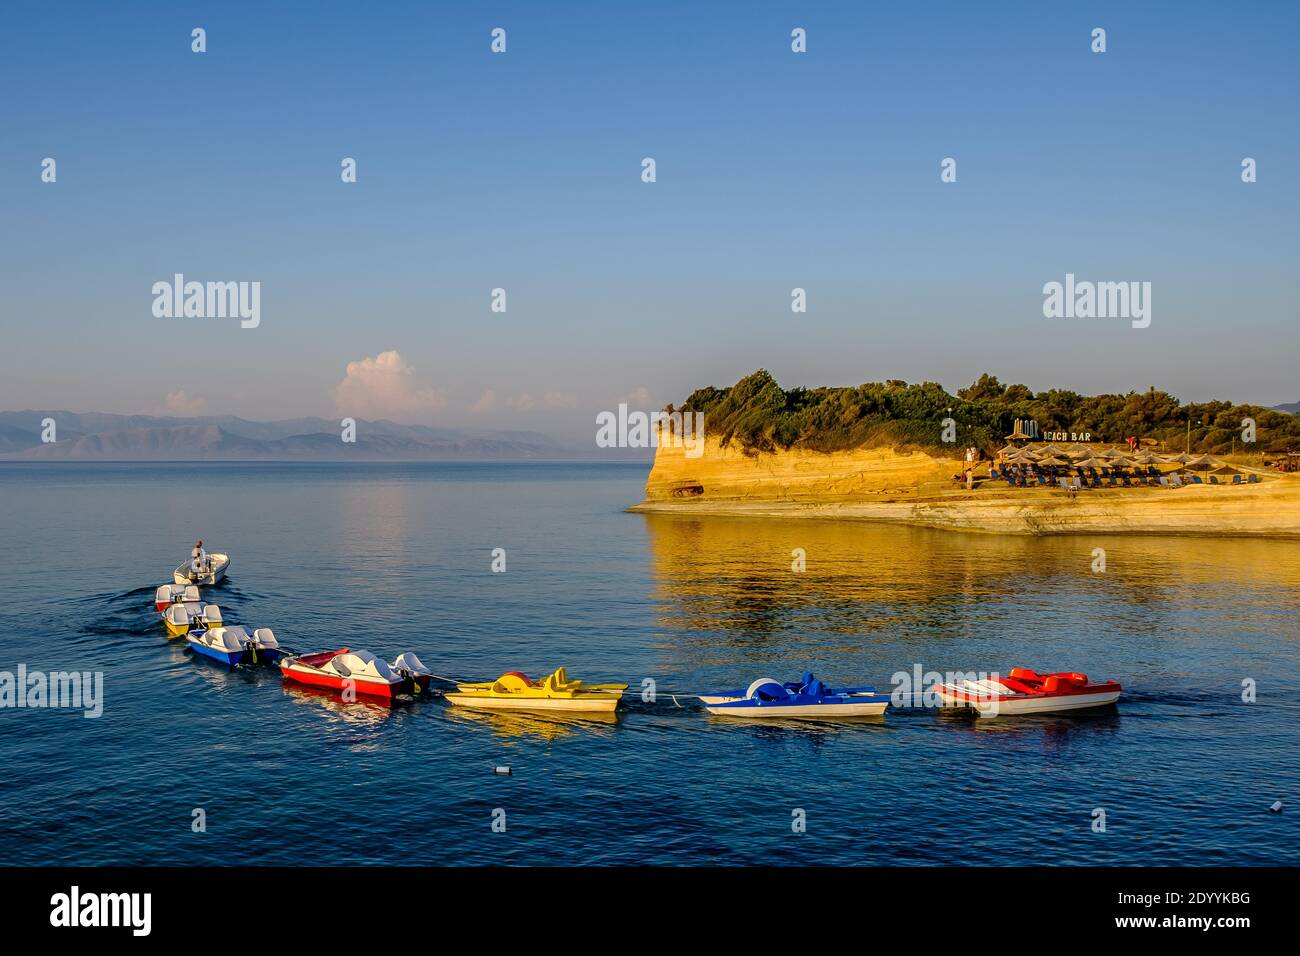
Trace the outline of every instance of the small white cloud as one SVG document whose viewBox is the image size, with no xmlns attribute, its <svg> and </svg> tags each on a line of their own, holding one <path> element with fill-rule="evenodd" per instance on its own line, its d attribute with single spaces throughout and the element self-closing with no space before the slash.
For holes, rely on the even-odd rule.
<svg viewBox="0 0 1300 956">
<path fill-rule="evenodd" d="M 555 391 L 549 391 L 544 394 L 543 401 L 544 405 L 548 408 L 556 409 L 565 408 L 574 408 L 577 404 L 577 398 L 573 394 Z"/>
<path fill-rule="evenodd" d="M 345 377 L 333 390 L 333 397 L 340 412 L 355 417 L 403 419 L 426 417 L 446 407 L 446 398 L 443 389 L 420 385 L 416 382 L 413 369 L 395 349 L 347 363 Z"/>
<path fill-rule="evenodd" d="M 636 408 L 645 409 L 651 407 L 652 397 L 648 388 L 644 386 L 638 386 L 629 393 L 620 399 L 620 403 L 625 403 L 631 408 Z"/>
<path fill-rule="evenodd" d="M 529 412 L 539 408 L 552 409 L 561 409 L 577 407 L 577 397 L 570 393 L 553 390 L 545 392 L 540 400 L 526 392 L 503 398 L 499 397 L 495 389 L 489 388 L 484 390 L 480 397 L 469 406 L 469 411 L 475 413 L 485 413 L 503 407 L 519 412 Z"/>
<path fill-rule="evenodd" d="M 177 390 L 168 393 L 159 412 L 160 414 L 181 417 L 192 417 L 202 415 L 207 406 L 206 399 L 196 396 L 188 396 L 184 390 Z"/>
</svg>

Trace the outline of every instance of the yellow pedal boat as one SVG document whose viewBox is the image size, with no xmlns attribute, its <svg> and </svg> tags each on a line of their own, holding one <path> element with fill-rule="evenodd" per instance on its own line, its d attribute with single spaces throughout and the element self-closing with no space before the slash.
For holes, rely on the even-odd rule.
<svg viewBox="0 0 1300 956">
<path fill-rule="evenodd" d="M 474 708 L 606 712 L 614 711 L 628 685 L 624 683 L 590 684 L 568 678 L 565 669 L 561 667 L 542 680 L 536 681 L 519 672 L 507 672 L 493 682 L 457 684 L 457 693 L 449 693 L 444 696 L 451 703 Z"/>
<path fill-rule="evenodd" d="M 221 610 L 218 605 L 199 602 L 186 602 L 171 604 L 163 615 L 163 621 L 169 637 L 182 637 L 194 630 L 220 627 L 224 624 Z"/>
</svg>

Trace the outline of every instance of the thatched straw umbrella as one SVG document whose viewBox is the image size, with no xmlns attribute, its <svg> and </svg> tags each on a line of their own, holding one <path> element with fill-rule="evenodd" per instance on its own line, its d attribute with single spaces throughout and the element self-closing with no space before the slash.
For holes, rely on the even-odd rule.
<svg viewBox="0 0 1300 956">
<path fill-rule="evenodd" d="M 1125 454 L 1124 452 L 1117 448 L 1112 447 L 1102 452 L 1102 457 L 1109 459 L 1123 458 Z"/>
<path fill-rule="evenodd" d="M 1067 461 L 1055 456 L 1049 456 L 1040 459 L 1037 464 L 1044 467 L 1059 467 L 1071 464 Z"/>
<path fill-rule="evenodd" d="M 1089 457 L 1073 463 L 1076 468 L 1088 468 L 1095 469 L 1099 468 L 1110 467 L 1109 462 L 1095 457 Z"/>
<path fill-rule="evenodd" d="M 1203 457 L 1187 462 L 1186 467 L 1192 470 L 1209 470 L 1224 464 L 1208 454 Z"/>
</svg>

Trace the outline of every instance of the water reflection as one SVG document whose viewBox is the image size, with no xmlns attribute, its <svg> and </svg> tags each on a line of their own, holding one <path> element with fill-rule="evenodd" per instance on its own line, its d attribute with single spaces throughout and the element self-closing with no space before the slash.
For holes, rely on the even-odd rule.
<svg viewBox="0 0 1300 956">
<path fill-rule="evenodd" d="M 1011 637 L 1030 643 L 1043 633 L 1073 625 L 1086 605 L 1096 626 L 1139 634 L 1172 631 L 1172 622 L 1191 607 L 1231 614 L 1234 629 L 1250 623 L 1240 615 L 1243 604 L 1259 617 L 1253 626 L 1277 628 L 1279 616 L 1300 612 L 1300 550 L 1287 541 L 1241 538 L 1086 536 L 1033 537 L 958 533 L 857 521 L 745 518 L 645 513 L 657 621 L 676 665 L 704 666 L 737 657 L 798 659 L 800 648 L 825 652 L 860 650 L 866 643 L 917 638 L 968 643 Z M 806 570 L 792 571 L 796 548 L 806 555 Z M 1097 572 L 1098 548 L 1104 549 L 1104 571 Z"/>
<path fill-rule="evenodd" d="M 604 736 L 608 735 L 618 724 L 618 714 L 596 712 L 579 714 L 475 710 L 449 705 L 446 712 L 449 719 L 484 726 L 496 736 L 506 739 L 529 738 L 551 741 L 583 732 Z"/>
<path fill-rule="evenodd" d="M 764 718 L 737 716 L 719 716 L 705 713 L 710 727 L 722 730 L 732 727 L 746 727 L 759 732 L 755 736 L 780 736 L 786 734 L 804 734 L 812 737 L 825 738 L 836 734 L 870 729 L 877 730 L 888 727 L 884 714 L 871 716 L 866 715 L 823 718 Z"/>
<path fill-rule="evenodd" d="M 1041 734 L 1047 743 L 1063 747 L 1079 737 L 1117 734 L 1120 728 L 1120 718 L 1118 708 L 1114 705 L 1076 714 L 1007 715 L 989 718 L 969 717 L 971 729 L 980 733 L 1003 734 Z"/>
<path fill-rule="evenodd" d="M 224 691 L 235 685 L 260 684 L 263 680 L 278 678 L 279 669 L 263 664 L 252 665 L 246 664 L 232 665 L 219 661 L 193 650 L 183 638 L 176 638 L 169 643 L 179 658 L 189 659 L 191 667 L 189 673 L 197 676 L 205 683 L 218 690 Z"/>
<path fill-rule="evenodd" d="M 338 692 L 325 688 L 318 688 L 287 681 L 280 685 L 285 696 L 297 703 L 322 709 L 335 718 L 348 724 L 370 726 L 376 726 L 391 717 L 396 709 L 404 703 L 400 698 L 395 701 L 358 695 L 354 701 L 345 701 Z"/>
</svg>

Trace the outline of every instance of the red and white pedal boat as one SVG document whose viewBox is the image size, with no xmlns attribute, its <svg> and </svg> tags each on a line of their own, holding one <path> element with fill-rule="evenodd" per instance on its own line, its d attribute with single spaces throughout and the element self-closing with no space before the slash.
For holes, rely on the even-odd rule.
<svg viewBox="0 0 1300 956">
<path fill-rule="evenodd" d="M 199 588 L 194 585 L 165 584 L 156 589 L 155 598 L 155 610 L 162 615 L 173 604 L 184 603 L 199 604 L 201 600 Z"/>
<path fill-rule="evenodd" d="M 403 654 L 392 666 L 367 651 L 353 651 L 345 647 L 337 650 L 281 658 L 279 665 L 285 678 L 304 684 L 342 691 L 353 689 L 357 694 L 390 699 L 399 695 L 416 693 L 428 687 L 429 673 L 413 654 Z"/>
<path fill-rule="evenodd" d="M 1065 712 L 1114 704 L 1121 694 L 1122 686 L 1114 681 L 1091 683 L 1085 674 L 1070 672 L 1041 675 L 1026 668 L 1015 667 L 1005 676 L 938 684 L 935 688 L 945 706 L 972 708 L 982 717 Z"/>
</svg>

